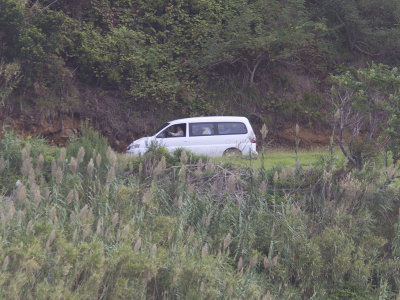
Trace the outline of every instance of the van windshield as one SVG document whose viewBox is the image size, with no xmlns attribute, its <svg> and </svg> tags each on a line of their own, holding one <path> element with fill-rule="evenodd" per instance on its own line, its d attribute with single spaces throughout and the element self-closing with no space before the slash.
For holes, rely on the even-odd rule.
<svg viewBox="0 0 400 300">
<path fill-rule="evenodd" d="M 167 123 L 165 123 L 161 126 L 154 132 L 153 133 L 151 136 L 154 136 L 155 135 L 160 131 L 169 125 L 168 121 Z"/>
</svg>

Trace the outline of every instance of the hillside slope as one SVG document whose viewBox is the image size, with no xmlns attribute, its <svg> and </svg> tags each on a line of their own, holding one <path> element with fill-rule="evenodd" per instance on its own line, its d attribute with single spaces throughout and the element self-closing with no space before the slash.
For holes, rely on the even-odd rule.
<svg viewBox="0 0 400 300">
<path fill-rule="evenodd" d="M 155 1 L 95 0 L 61 2 L 57 1 L 30 1 L 0 0 L 0 110 L 2 122 L 27 135 L 41 134 L 60 144 L 64 143 L 68 136 L 79 131 L 80 124 L 86 120 L 108 137 L 115 149 L 122 150 L 131 139 L 151 132 L 153 128 L 167 120 L 185 116 L 204 115 L 243 115 L 249 117 L 256 128 L 263 123 L 268 124 L 274 144 L 292 143 L 290 129 L 298 122 L 309 137 L 304 139 L 308 145 L 324 143 L 331 122 L 332 108 L 330 100 L 330 75 L 360 68 L 374 61 L 396 66 L 400 59 L 399 51 L 400 31 L 399 27 L 400 5 L 397 1 L 328 1 L 309 1 L 295 0 L 283 2 L 268 0 L 228 0 Z"/>
</svg>

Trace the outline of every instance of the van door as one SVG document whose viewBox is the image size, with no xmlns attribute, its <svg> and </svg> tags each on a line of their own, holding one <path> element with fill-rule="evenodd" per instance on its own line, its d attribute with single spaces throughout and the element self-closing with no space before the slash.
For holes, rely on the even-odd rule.
<svg viewBox="0 0 400 300">
<path fill-rule="evenodd" d="M 180 148 L 184 148 L 187 144 L 187 125 L 186 123 L 183 123 L 179 124 L 174 124 L 169 126 L 156 136 L 156 141 L 158 145 L 165 147 L 168 151 L 172 153 L 173 152 L 177 149 Z"/>
<path fill-rule="evenodd" d="M 199 122 L 197 123 L 189 123 L 189 134 L 187 146 L 186 148 L 191 151 L 197 154 L 203 155 L 214 156 L 221 156 L 224 150 L 221 144 L 222 142 L 221 137 L 217 135 L 217 128 L 215 122 Z"/>
</svg>

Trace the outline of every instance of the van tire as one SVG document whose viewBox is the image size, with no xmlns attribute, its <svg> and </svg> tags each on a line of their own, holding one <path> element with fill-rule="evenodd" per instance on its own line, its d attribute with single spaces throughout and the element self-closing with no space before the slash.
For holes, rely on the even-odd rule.
<svg viewBox="0 0 400 300">
<path fill-rule="evenodd" d="M 226 149 L 223 154 L 224 157 L 234 157 L 241 156 L 242 154 L 242 153 L 239 149 L 235 148 L 228 148 L 230 149 Z"/>
</svg>

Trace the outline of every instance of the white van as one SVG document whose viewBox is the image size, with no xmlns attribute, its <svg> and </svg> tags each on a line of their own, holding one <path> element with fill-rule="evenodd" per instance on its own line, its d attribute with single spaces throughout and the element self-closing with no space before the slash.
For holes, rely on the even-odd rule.
<svg viewBox="0 0 400 300">
<path fill-rule="evenodd" d="M 152 136 L 141 138 L 132 142 L 127 149 L 127 154 L 138 155 L 144 154 L 152 143 L 165 147 L 171 153 L 180 147 L 191 151 L 196 154 L 211 156 L 234 155 L 242 154 L 247 155 L 251 153 L 256 155 L 256 138 L 253 130 L 247 118 L 234 116 L 213 116 L 211 117 L 199 117 L 180 119 L 169 122 L 165 124 Z"/>
</svg>

